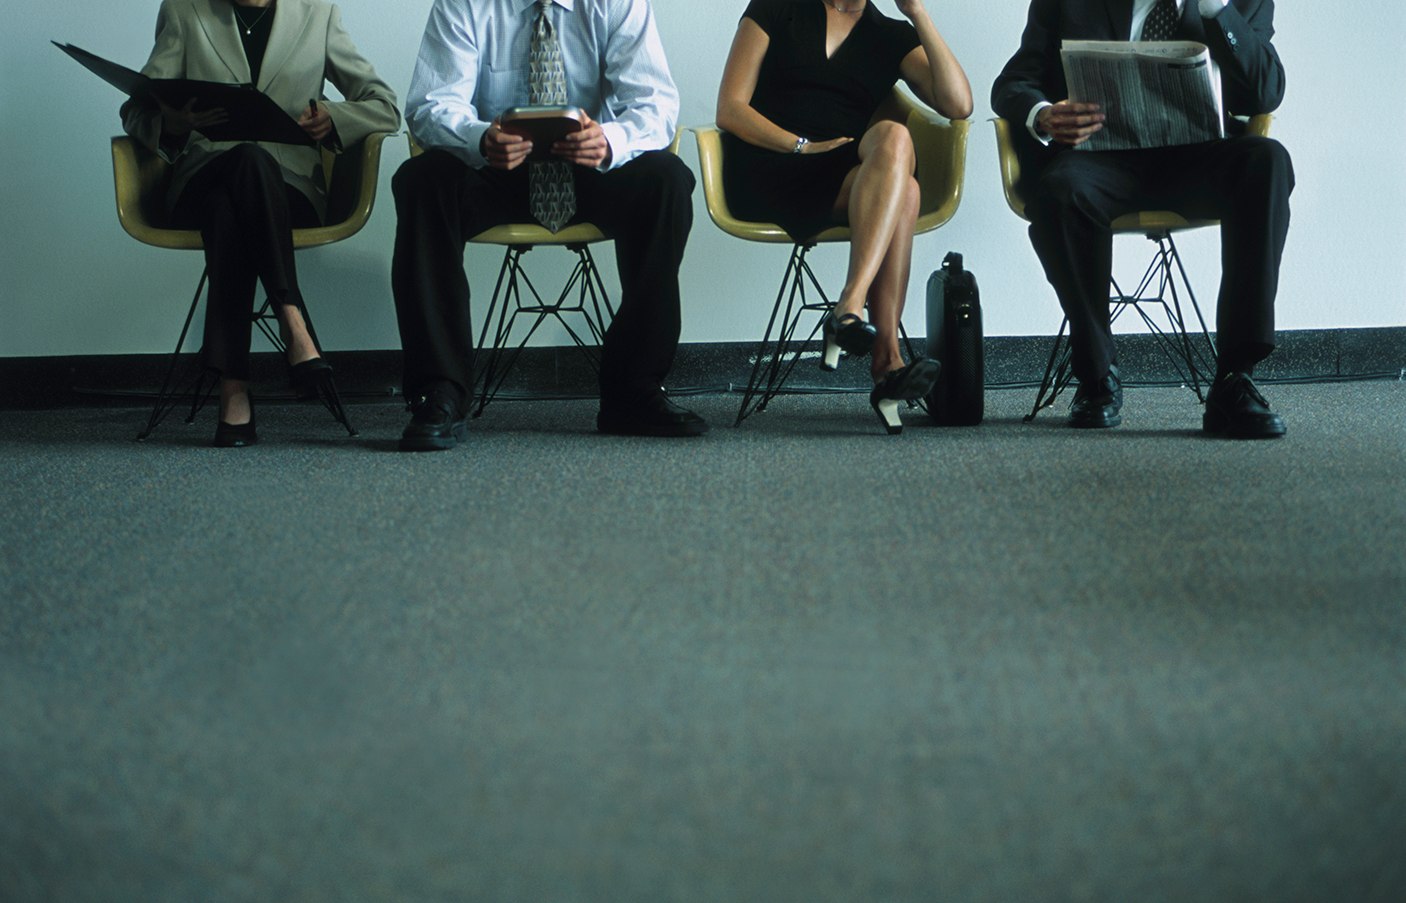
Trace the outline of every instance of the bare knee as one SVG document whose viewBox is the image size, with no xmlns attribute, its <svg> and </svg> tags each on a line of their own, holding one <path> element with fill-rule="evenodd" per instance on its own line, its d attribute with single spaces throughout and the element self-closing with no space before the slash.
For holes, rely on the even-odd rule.
<svg viewBox="0 0 1406 903">
<path fill-rule="evenodd" d="M 861 149 L 861 155 L 865 161 L 911 173 L 914 168 L 916 156 L 910 133 L 905 125 L 889 120 L 884 120 L 871 127 L 865 135 Z"/>
</svg>

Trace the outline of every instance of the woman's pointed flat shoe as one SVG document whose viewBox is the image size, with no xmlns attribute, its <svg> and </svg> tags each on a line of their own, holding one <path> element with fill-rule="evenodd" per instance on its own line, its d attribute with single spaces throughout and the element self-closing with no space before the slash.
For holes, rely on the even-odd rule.
<svg viewBox="0 0 1406 903">
<path fill-rule="evenodd" d="M 218 422 L 213 444 L 216 448 L 234 448 L 251 446 L 259 442 L 255 427 L 255 422 L 251 412 L 251 419 L 245 424 L 230 424 L 223 421 Z"/>
<path fill-rule="evenodd" d="M 332 367 L 320 356 L 289 366 L 289 383 L 295 394 L 300 398 L 311 398 L 316 396 L 317 390 L 331 379 Z"/>
<path fill-rule="evenodd" d="M 889 372 L 876 383 L 870 395 L 871 405 L 888 433 L 892 435 L 901 434 L 903 427 L 899 411 L 903 404 L 923 397 L 929 393 L 937 380 L 941 369 L 940 362 L 923 358 L 906 366 Z"/>
</svg>

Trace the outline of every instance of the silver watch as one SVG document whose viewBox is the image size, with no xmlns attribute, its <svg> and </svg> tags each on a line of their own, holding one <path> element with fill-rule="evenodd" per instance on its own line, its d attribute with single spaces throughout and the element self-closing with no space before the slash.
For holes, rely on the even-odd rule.
<svg viewBox="0 0 1406 903">
<path fill-rule="evenodd" d="M 794 148 L 792 152 L 795 154 L 801 154 L 806 145 L 809 143 L 808 139 L 804 137 L 798 137 Z"/>
</svg>

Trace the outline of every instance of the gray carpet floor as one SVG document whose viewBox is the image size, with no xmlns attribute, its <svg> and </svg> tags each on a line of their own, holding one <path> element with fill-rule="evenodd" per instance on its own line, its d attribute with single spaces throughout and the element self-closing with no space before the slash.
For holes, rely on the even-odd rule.
<svg viewBox="0 0 1406 903">
<path fill-rule="evenodd" d="M 174 901 L 719 901 L 1404 901 L 1406 884 L 1406 383 L 1269 387 L 1291 430 L 1280 442 L 1236 443 L 1202 438 L 1194 396 L 1180 389 L 1130 389 L 1123 428 L 1089 435 L 1062 428 L 1058 411 L 1022 425 L 1032 392 L 990 392 L 984 425 L 883 436 L 862 395 L 786 397 L 734 430 L 735 395 L 688 399 L 715 427 L 698 441 L 638 440 L 595 435 L 591 401 L 497 402 L 450 454 L 394 454 L 405 413 L 391 404 L 352 407 L 362 437 L 347 438 L 314 406 L 262 408 L 260 447 L 212 450 L 213 412 L 191 427 L 172 419 L 146 444 L 131 443 L 143 412 L 112 408 L 0 414 L 0 901 Z"/>
</svg>

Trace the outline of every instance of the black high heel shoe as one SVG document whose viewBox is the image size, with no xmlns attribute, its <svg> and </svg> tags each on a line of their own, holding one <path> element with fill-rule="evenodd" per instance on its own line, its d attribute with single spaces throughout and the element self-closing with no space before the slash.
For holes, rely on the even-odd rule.
<svg viewBox="0 0 1406 903">
<path fill-rule="evenodd" d="M 231 448 L 251 446 L 259 442 L 256 431 L 253 401 L 251 395 L 249 400 L 250 412 L 250 418 L 247 423 L 238 425 L 226 423 L 222 419 L 218 422 L 213 443 L 214 447 L 221 448 Z"/>
<path fill-rule="evenodd" d="M 306 399 L 316 397 L 319 389 L 331 382 L 332 366 L 319 356 L 301 362 L 295 365 L 291 364 L 288 367 L 290 386 L 298 398 Z"/>
<path fill-rule="evenodd" d="M 837 369 L 841 351 L 851 356 L 862 357 L 870 353 L 877 337 L 877 332 L 874 326 L 866 322 L 858 314 L 849 313 L 836 317 L 833 311 L 826 314 L 822 328 L 825 344 L 820 368 L 829 372 Z"/>
<path fill-rule="evenodd" d="M 901 403 L 916 400 L 928 394 L 937 381 L 941 368 L 940 362 L 929 359 L 920 359 L 905 367 L 891 371 L 882 377 L 871 392 L 870 403 L 889 435 L 901 434 L 903 427 L 900 416 Z"/>
</svg>

